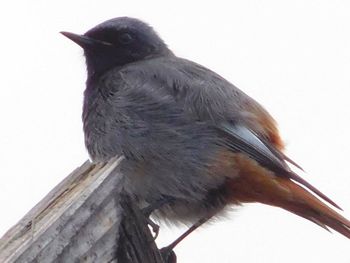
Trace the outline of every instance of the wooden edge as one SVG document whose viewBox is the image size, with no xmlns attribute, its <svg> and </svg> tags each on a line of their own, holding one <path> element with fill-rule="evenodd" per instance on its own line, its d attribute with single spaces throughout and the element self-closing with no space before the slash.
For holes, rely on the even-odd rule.
<svg viewBox="0 0 350 263">
<path fill-rule="evenodd" d="M 144 217 L 132 200 L 124 194 L 122 186 L 123 177 L 118 166 L 124 157 L 120 157 L 103 164 L 91 164 L 88 160 L 68 176 L 51 191 L 0 239 L 0 262 L 73 262 L 77 261 L 92 262 L 163 262 L 158 249 L 155 244 Z"/>
</svg>

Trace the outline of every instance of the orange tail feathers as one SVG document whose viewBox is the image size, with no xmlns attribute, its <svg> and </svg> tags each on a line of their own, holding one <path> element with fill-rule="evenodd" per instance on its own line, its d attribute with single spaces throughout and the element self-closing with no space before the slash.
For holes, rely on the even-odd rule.
<svg viewBox="0 0 350 263">
<path fill-rule="evenodd" d="M 311 193 L 290 179 L 276 176 L 271 172 L 262 167 L 255 162 L 244 156 L 238 156 L 235 158 L 240 168 L 240 172 L 239 176 L 229 181 L 229 187 L 232 199 L 231 201 L 244 203 L 249 202 L 258 202 L 282 208 L 311 221 L 328 230 L 328 227 L 340 233 L 350 239 L 350 221 L 345 218 L 321 201 Z"/>
</svg>

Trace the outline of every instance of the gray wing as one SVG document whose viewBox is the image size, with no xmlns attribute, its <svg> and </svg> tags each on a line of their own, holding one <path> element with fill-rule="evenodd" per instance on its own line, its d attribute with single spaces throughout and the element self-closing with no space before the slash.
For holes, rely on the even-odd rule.
<svg viewBox="0 0 350 263">
<path fill-rule="evenodd" d="M 339 209 L 341 209 L 338 205 L 319 190 L 305 180 L 289 168 L 285 161 L 286 159 L 285 155 L 278 150 L 274 148 L 274 146 L 260 139 L 254 132 L 243 126 L 225 123 L 218 126 L 218 130 L 222 132 L 224 137 L 226 138 L 225 145 L 226 146 L 233 151 L 243 153 L 256 161 L 263 166 L 275 172 L 275 175 L 289 178 L 301 184 L 316 194 L 323 199 Z"/>
<path fill-rule="evenodd" d="M 299 166 L 287 157 L 264 138 L 245 124 L 245 118 L 244 109 L 239 102 L 247 99 L 248 96 L 217 74 L 193 62 L 177 58 L 161 60 L 145 62 L 147 65 L 141 68 L 132 67 L 124 71 L 126 83 L 134 87 L 137 81 L 136 87 L 141 84 L 151 93 L 156 94 L 160 94 L 169 100 L 169 106 L 179 109 L 183 124 L 171 122 L 173 126 L 168 123 L 168 127 L 179 128 L 179 125 L 187 125 L 185 129 L 181 131 L 188 136 L 188 129 L 193 129 L 194 133 L 198 134 L 198 125 L 195 123 L 202 123 L 203 130 L 209 131 L 214 130 L 218 141 L 224 144 L 224 146 L 234 152 L 244 153 L 256 161 L 261 165 L 275 172 L 276 175 L 286 177 L 292 179 L 308 188 L 313 192 L 336 207 L 339 208 L 335 203 L 314 187 L 291 170 L 287 164 L 286 161 L 300 168 Z M 211 138 L 211 133 L 203 142 Z M 162 114 L 166 117 L 166 110 Z M 198 140 L 198 136 L 195 136 L 196 140 Z"/>
</svg>

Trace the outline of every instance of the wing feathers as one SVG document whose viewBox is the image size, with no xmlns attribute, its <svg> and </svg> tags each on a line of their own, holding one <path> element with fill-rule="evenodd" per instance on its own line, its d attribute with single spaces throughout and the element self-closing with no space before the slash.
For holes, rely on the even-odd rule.
<svg viewBox="0 0 350 263">
<path fill-rule="evenodd" d="M 236 125 L 225 123 L 218 127 L 220 131 L 224 133 L 226 139 L 224 142 L 226 147 L 235 152 L 238 152 L 246 154 L 263 166 L 275 172 L 276 175 L 286 177 L 297 182 L 335 207 L 341 210 L 341 209 L 338 205 L 319 190 L 313 186 L 290 169 L 286 162 L 286 161 L 301 169 L 297 164 L 278 150 L 272 145 L 259 138 L 259 136 L 249 129 L 242 125 Z"/>
</svg>

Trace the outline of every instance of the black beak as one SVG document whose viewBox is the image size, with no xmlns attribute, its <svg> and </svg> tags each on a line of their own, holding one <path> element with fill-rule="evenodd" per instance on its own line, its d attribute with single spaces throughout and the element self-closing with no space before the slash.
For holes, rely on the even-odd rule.
<svg viewBox="0 0 350 263">
<path fill-rule="evenodd" d="M 95 39 L 89 37 L 84 35 L 80 35 L 68 32 L 61 31 L 60 33 L 74 42 L 80 46 L 84 49 L 87 49 L 92 47 L 101 46 L 112 46 L 112 44 L 107 42 Z"/>
</svg>

